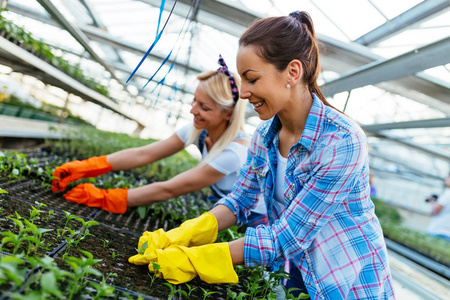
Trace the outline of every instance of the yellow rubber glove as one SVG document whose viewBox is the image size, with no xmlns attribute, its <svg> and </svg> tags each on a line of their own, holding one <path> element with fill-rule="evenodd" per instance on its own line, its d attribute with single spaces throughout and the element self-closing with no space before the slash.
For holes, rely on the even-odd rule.
<svg viewBox="0 0 450 300">
<path fill-rule="evenodd" d="M 216 243 L 195 247 L 188 247 L 175 245 L 171 246 L 166 249 L 157 249 L 151 259 L 149 265 L 149 270 L 156 273 L 158 277 L 163 278 L 172 284 L 179 284 L 187 282 L 193 279 L 198 275 L 202 281 L 210 284 L 217 283 L 225 283 L 234 284 L 238 283 L 239 279 L 234 269 L 228 243 Z M 160 267 L 155 269 L 153 263 L 158 264 Z"/>
<path fill-rule="evenodd" d="M 196 246 L 213 243 L 216 240 L 218 231 L 218 225 L 217 220 L 214 215 L 208 212 L 204 212 L 201 216 L 184 222 L 177 228 L 172 229 L 166 232 L 162 229 L 159 229 L 153 232 L 144 232 L 142 236 L 140 237 L 138 245 L 138 250 L 145 250 L 144 253 L 135 255 L 129 258 L 129 262 L 139 265 L 149 264 L 149 253 L 152 256 L 156 249 L 165 249 L 171 245 L 188 246 Z"/>
</svg>

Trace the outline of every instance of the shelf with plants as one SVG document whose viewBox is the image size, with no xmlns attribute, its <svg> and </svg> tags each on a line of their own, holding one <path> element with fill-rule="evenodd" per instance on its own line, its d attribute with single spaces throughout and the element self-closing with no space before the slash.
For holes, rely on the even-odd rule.
<svg viewBox="0 0 450 300">
<path fill-rule="evenodd" d="M 107 299 L 172 299 L 176 294 L 179 299 L 272 299 L 271 291 L 276 287 L 280 287 L 279 278 L 285 273 L 268 273 L 262 268 L 237 268 L 240 284 L 208 284 L 197 278 L 185 284 L 172 285 L 150 273 L 147 266 L 138 266 L 128 263 L 128 257 L 137 253 L 138 240 L 143 231 L 150 231 L 162 228 L 167 230 L 179 226 L 183 221 L 197 216 L 211 208 L 211 204 L 205 200 L 209 193 L 208 189 L 147 207 L 142 210 L 130 209 L 124 214 L 119 215 L 65 201 L 61 193 L 52 194 L 50 184 L 53 168 L 63 162 L 116 151 L 122 148 L 135 147 L 154 141 L 136 139 L 120 134 L 100 132 L 91 128 L 84 128 L 69 140 L 52 141 L 49 147 L 23 153 L 9 152 L 0 152 L 0 167 L 2 174 L 0 182 L 0 201 L 2 226 L 0 236 L 1 243 L 0 270 L 13 270 L 24 276 L 13 280 L 13 272 L 0 276 L 0 292 L 11 297 L 33 296 L 54 299 L 74 299 L 83 298 L 102 299 L 109 295 Z M 164 180 L 197 164 L 186 152 L 181 152 L 167 160 L 130 172 L 110 172 L 95 179 L 82 179 L 91 182 L 102 188 L 139 186 L 155 180 Z M 218 242 L 229 241 L 242 236 L 243 229 L 234 227 L 219 233 Z M 78 289 L 73 285 L 74 280 Z"/>
<path fill-rule="evenodd" d="M 105 96 L 108 96 L 108 88 L 96 81 L 96 79 L 86 76 L 80 68 L 67 62 L 63 57 L 56 55 L 51 46 L 34 38 L 31 33 L 4 17 L 6 9 L 0 9 L 0 36 L 19 46 L 40 59 L 50 64 L 75 79 L 82 83 L 86 86 L 96 91 Z"/>
<path fill-rule="evenodd" d="M 447 267 L 450 267 L 450 243 L 443 239 L 431 236 L 425 233 L 410 229 L 402 225 L 402 218 L 398 211 L 393 207 L 380 199 L 374 198 L 372 199 L 375 204 L 375 212 L 379 219 L 385 237 L 414 251 L 422 255 Z"/>
<path fill-rule="evenodd" d="M 63 112 L 62 108 L 49 104 L 43 103 L 41 107 L 36 107 L 30 104 L 25 103 L 19 98 L 13 95 L 5 95 L 3 101 L 0 101 L 0 115 L 5 115 L 24 118 L 47 121 L 56 123 L 60 121 L 60 116 L 64 114 L 63 122 L 67 124 L 78 125 L 89 125 L 89 123 L 82 119 L 73 115 L 71 111 L 67 109 Z"/>
</svg>

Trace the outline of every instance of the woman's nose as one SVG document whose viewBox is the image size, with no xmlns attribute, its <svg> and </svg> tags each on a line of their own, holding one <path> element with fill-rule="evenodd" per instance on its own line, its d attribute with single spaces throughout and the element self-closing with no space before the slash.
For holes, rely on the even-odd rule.
<svg viewBox="0 0 450 300">
<path fill-rule="evenodd" d="M 241 87 L 240 92 L 239 94 L 241 99 L 246 99 L 250 98 L 251 94 L 251 93 L 248 88 L 247 89 L 245 84 L 242 84 Z"/>
<path fill-rule="evenodd" d="M 197 111 L 195 103 L 193 103 L 195 102 L 191 103 L 191 107 L 190 112 L 191 114 L 196 115 L 197 113 Z"/>
</svg>

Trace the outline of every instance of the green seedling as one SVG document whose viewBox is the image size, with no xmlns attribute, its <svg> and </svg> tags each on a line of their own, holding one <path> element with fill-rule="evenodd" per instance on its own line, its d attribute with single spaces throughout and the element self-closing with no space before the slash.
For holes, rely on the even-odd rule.
<svg viewBox="0 0 450 300">
<path fill-rule="evenodd" d="M 30 222 L 34 223 L 35 220 L 39 220 L 40 218 L 40 214 L 45 211 L 40 210 L 41 207 L 47 207 L 47 205 L 42 203 L 40 203 L 36 201 L 35 203 L 37 206 L 37 208 L 33 206 L 31 206 L 32 210 L 30 213 L 30 219 L 29 217 Z"/>
<path fill-rule="evenodd" d="M 104 277 L 104 275 L 100 284 L 91 283 L 91 287 L 92 285 L 97 291 L 96 295 L 94 296 L 93 300 L 102 299 L 104 299 L 113 294 L 115 289 L 111 286 L 106 283 L 107 279 L 110 277 L 117 277 L 117 274 L 115 273 L 110 273 L 107 278 Z"/>
<path fill-rule="evenodd" d="M 73 299 L 73 297 L 87 286 L 88 282 L 86 279 L 89 275 L 98 276 L 102 276 L 103 273 L 92 267 L 102 260 L 98 259 L 94 259 L 92 254 L 86 251 L 78 250 L 82 253 L 87 257 L 78 258 L 69 256 L 65 257 L 64 261 L 71 267 L 72 271 L 70 275 L 70 279 L 72 280 L 72 285 L 69 291 L 68 299 Z"/>
<path fill-rule="evenodd" d="M 115 251 L 110 250 L 111 254 L 113 259 L 115 259 L 117 255 Z"/>
<path fill-rule="evenodd" d="M 28 220 L 24 219 L 22 223 L 21 218 L 16 211 L 17 219 L 10 216 L 8 218 L 13 221 L 15 225 L 19 230 L 18 234 L 15 234 L 9 231 L 2 232 L 3 238 L 1 244 L 2 250 L 4 246 L 13 245 L 13 254 L 17 253 L 21 244 L 27 242 L 28 244 L 27 255 L 35 251 L 42 246 L 41 237 L 42 239 L 42 234 L 54 230 L 52 229 L 47 229 L 39 228 Z"/>
<path fill-rule="evenodd" d="M 70 228 L 65 229 L 69 232 L 69 236 L 63 236 L 66 241 L 67 244 L 63 257 L 64 259 L 68 254 L 72 245 L 75 241 L 76 237 L 80 234 L 80 231 L 75 231 Z"/>
<path fill-rule="evenodd" d="M 185 286 L 186 285 L 188 289 L 187 298 L 188 299 L 190 299 L 191 294 L 195 289 L 196 291 L 197 287 L 192 287 L 188 284 L 186 282 Z"/>
<path fill-rule="evenodd" d="M 70 220 L 77 218 L 77 216 L 75 215 L 73 215 L 66 211 L 62 211 L 65 213 L 66 217 L 66 222 L 64 228 L 60 231 L 58 228 L 57 233 L 57 239 L 64 237 L 64 235 L 68 227 L 68 224 Z"/>
<path fill-rule="evenodd" d="M 246 299 L 244 298 L 251 295 L 249 294 L 244 292 L 240 292 L 238 295 L 236 292 L 233 292 L 229 289 L 231 289 L 229 286 L 227 293 L 227 300 L 228 298 L 232 299 L 241 300 Z"/>
<path fill-rule="evenodd" d="M 45 170 L 43 171 L 44 177 L 44 178 L 41 183 L 41 187 L 45 189 L 50 189 L 52 180 L 59 180 L 60 178 L 53 176 L 54 170 L 55 169 L 50 166 L 45 166 Z"/>
<path fill-rule="evenodd" d="M 168 297 L 168 300 L 170 300 L 174 298 L 175 294 L 180 293 L 181 293 L 187 297 L 187 293 L 184 291 L 180 289 L 179 291 L 179 289 L 175 289 L 175 286 L 171 284 L 166 282 L 167 283 L 162 283 L 167 286 L 171 289 L 170 293 Z"/>
<path fill-rule="evenodd" d="M 27 270 L 21 267 L 25 262 L 22 255 L 13 255 L 9 256 L 0 256 L 0 286 L 8 284 L 14 284 L 14 286 L 19 287 L 23 285 L 26 280 Z"/>
<path fill-rule="evenodd" d="M 91 220 L 86 222 L 84 219 L 78 217 L 78 218 L 74 219 L 82 223 L 82 225 L 81 234 L 79 235 L 74 243 L 76 245 L 82 240 L 91 235 L 93 235 L 89 233 L 89 227 L 94 226 L 99 224 L 98 222 L 94 221 Z"/>
<path fill-rule="evenodd" d="M 158 264 L 154 262 L 151 262 L 153 270 L 155 271 L 152 273 L 149 272 L 148 275 L 149 276 L 151 281 L 150 286 L 151 287 L 156 279 L 157 277 L 157 275 L 156 275 L 159 269 L 160 271 L 161 267 L 159 264 Z"/>
<path fill-rule="evenodd" d="M 139 253 L 137 254 L 144 255 L 145 252 L 148 247 L 148 241 L 147 241 L 143 243 L 139 249 L 137 249 L 135 250 Z"/>
<path fill-rule="evenodd" d="M 296 297 L 290 293 L 297 290 L 301 290 L 298 288 L 290 288 L 287 290 L 285 290 L 285 299 L 292 299 L 296 300 L 301 299 L 310 299 L 310 297 L 309 295 L 304 293 L 300 293 L 298 297 Z"/>
<path fill-rule="evenodd" d="M 208 291 L 201 287 L 198 287 L 202 290 L 203 294 L 203 298 L 201 299 L 205 300 L 207 297 L 208 296 L 219 292 L 215 291 Z"/>
<path fill-rule="evenodd" d="M 110 241 L 105 239 L 101 239 L 101 240 L 103 244 L 104 249 L 105 248 L 109 246 L 108 245 L 110 244 Z"/>
</svg>

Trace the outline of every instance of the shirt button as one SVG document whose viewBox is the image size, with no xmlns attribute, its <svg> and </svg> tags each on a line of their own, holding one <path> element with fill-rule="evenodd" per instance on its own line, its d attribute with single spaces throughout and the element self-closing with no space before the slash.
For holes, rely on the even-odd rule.
<svg viewBox="0 0 450 300">
<path fill-rule="evenodd" d="M 292 172 L 290 171 L 289 170 L 288 175 L 292 175 Z"/>
</svg>

